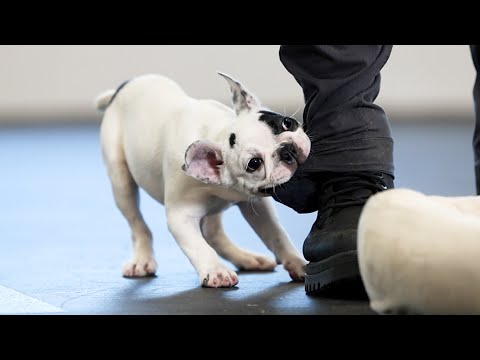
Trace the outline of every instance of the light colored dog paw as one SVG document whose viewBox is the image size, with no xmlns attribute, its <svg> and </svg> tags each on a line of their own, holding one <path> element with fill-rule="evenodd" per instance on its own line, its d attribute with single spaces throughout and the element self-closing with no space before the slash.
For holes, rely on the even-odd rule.
<svg viewBox="0 0 480 360">
<path fill-rule="evenodd" d="M 290 276 L 294 282 L 303 282 L 305 279 L 305 266 L 307 263 L 306 261 L 302 259 L 297 257 L 293 257 L 288 259 L 283 262 L 284 269 L 288 271 Z"/>
<path fill-rule="evenodd" d="M 155 274 L 157 269 L 157 264 L 154 258 L 150 257 L 138 257 L 132 261 L 125 264 L 123 268 L 123 276 L 130 278 L 137 278 L 151 276 Z"/>
<path fill-rule="evenodd" d="M 250 254 L 246 254 L 241 258 L 236 260 L 234 263 L 238 268 L 239 270 L 256 271 L 273 271 L 277 265 L 276 261 L 269 257 L 258 254 L 252 253 L 248 253 Z"/>
<path fill-rule="evenodd" d="M 222 288 L 227 288 L 232 287 L 238 284 L 238 277 L 235 271 L 223 266 L 218 266 L 217 268 L 213 269 L 202 274 L 200 274 L 200 279 L 202 287 L 217 288 L 221 287 Z"/>
</svg>

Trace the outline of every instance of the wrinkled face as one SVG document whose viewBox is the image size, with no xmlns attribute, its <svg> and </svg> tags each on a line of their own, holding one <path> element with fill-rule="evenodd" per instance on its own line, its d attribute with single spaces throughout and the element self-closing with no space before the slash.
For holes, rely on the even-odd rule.
<svg viewBox="0 0 480 360">
<path fill-rule="evenodd" d="M 187 149 L 183 169 L 187 174 L 206 183 L 219 185 L 239 191 L 249 195 L 267 196 L 272 195 L 275 187 L 289 181 L 297 169 L 299 165 L 306 161 L 310 151 L 310 141 L 300 125 L 295 119 L 262 108 L 258 99 L 244 88 L 239 82 L 223 74 L 219 74 L 228 80 L 232 93 L 232 100 L 237 118 L 220 144 L 207 140 L 198 140 Z"/>
<path fill-rule="evenodd" d="M 261 110 L 255 113 L 240 115 L 228 139 L 229 152 L 227 150 L 225 166 L 232 177 L 231 182 L 236 182 L 238 190 L 250 194 L 265 196 L 272 195 L 275 187 L 289 181 L 301 163 L 305 162 L 310 150 L 310 142 L 299 123 L 295 119 L 266 110 Z"/>
</svg>

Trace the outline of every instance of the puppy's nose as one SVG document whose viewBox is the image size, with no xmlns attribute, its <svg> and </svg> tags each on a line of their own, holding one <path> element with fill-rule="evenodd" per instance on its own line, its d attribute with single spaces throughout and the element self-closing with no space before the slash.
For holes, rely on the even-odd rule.
<svg viewBox="0 0 480 360">
<path fill-rule="evenodd" d="M 287 144 L 281 148 L 280 151 L 280 159 L 290 165 L 295 161 L 296 163 L 298 155 L 296 148 L 293 144 Z"/>
</svg>

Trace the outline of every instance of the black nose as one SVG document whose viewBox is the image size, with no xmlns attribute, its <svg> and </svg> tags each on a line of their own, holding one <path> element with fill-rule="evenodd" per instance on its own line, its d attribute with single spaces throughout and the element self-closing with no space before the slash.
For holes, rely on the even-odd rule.
<svg viewBox="0 0 480 360">
<path fill-rule="evenodd" d="M 280 151 L 280 156 L 281 160 L 286 162 L 286 163 L 290 165 L 295 161 L 297 161 L 298 154 L 296 149 L 295 148 L 292 144 L 287 144 L 281 148 Z"/>
</svg>

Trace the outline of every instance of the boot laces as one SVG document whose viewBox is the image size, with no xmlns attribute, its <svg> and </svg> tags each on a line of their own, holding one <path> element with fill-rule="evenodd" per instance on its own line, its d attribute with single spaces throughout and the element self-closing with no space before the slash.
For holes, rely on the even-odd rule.
<svg viewBox="0 0 480 360">
<path fill-rule="evenodd" d="M 323 183 L 320 187 L 320 194 L 323 194 L 321 200 L 319 211 L 323 213 L 330 209 L 339 210 L 346 207 L 365 204 L 369 197 L 376 193 L 387 189 L 383 173 L 363 172 L 347 172 L 336 175 Z"/>
</svg>

